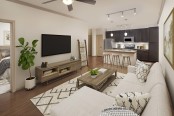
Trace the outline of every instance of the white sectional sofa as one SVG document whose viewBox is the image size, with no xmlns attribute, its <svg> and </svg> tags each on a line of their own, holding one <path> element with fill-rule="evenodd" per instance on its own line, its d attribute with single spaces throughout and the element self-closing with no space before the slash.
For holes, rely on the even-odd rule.
<svg viewBox="0 0 174 116">
<path fill-rule="evenodd" d="M 130 92 L 147 92 L 151 94 L 151 98 L 143 112 L 141 116 L 173 116 L 172 113 L 172 107 L 170 97 L 168 91 L 162 71 L 161 67 L 159 63 L 155 63 L 151 68 L 147 78 L 147 81 L 144 83 L 140 83 L 136 77 L 135 73 L 135 67 L 128 68 L 129 72 L 128 73 L 125 77 L 119 84 L 115 90 L 113 90 L 112 97 L 106 95 L 95 90 L 91 89 L 87 87 L 84 87 L 79 90 L 74 94 L 60 103 L 54 106 L 51 110 L 51 115 L 54 116 L 99 116 L 101 112 L 103 109 L 113 105 L 115 101 L 114 96 L 118 95 L 119 93 Z"/>
</svg>

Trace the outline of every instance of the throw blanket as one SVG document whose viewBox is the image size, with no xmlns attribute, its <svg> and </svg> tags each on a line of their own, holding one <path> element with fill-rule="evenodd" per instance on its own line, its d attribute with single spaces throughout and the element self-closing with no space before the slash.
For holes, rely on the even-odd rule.
<svg viewBox="0 0 174 116">
<path fill-rule="evenodd" d="M 6 70 L 6 69 L 10 68 L 10 58 L 5 58 L 1 60 L 0 65 L 0 75 L 2 75 Z"/>
</svg>

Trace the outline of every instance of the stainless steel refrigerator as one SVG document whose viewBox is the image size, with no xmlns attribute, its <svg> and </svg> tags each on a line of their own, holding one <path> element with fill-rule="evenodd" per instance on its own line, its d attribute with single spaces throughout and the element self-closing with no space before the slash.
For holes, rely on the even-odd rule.
<svg viewBox="0 0 174 116">
<path fill-rule="evenodd" d="M 112 49 L 112 44 L 114 40 L 115 39 L 104 39 L 104 49 Z"/>
</svg>

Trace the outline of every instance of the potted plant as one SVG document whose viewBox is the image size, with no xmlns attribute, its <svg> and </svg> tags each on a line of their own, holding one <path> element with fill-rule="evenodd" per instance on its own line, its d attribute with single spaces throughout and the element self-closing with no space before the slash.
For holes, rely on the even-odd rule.
<svg viewBox="0 0 174 116">
<path fill-rule="evenodd" d="M 29 72 L 29 77 L 25 79 L 25 88 L 28 90 L 33 89 L 35 87 L 36 83 L 36 77 L 31 75 L 31 67 L 34 66 L 34 62 L 35 56 L 37 53 L 35 49 L 37 45 L 36 42 L 37 44 L 38 40 L 34 40 L 33 39 L 32 44 L 30 47 L 29 42 L 25 42 L 25 39 L 22 37 L 18 39 L 20 45 L 16 46 L 17 47 L 21 48 L 20 54 L 18 62 L 18 66 L 19 66 L 24 70 L 28 70 Z"/>
<path fill-rule="evenodd" d="M 90 72 L 92 78 L 96 78 L 96 76 L 97 76 L 99 72 L 98 69 L 91 69 Z"/>
</svg>

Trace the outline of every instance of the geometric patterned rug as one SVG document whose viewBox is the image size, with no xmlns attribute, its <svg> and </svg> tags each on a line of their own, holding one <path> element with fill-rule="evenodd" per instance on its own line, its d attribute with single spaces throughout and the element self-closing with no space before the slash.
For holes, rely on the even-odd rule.
<svg viewBox="0 0 174 116">
<path fill-rule="evenodd" d="M 32 102 L 39 110 L 44 116 L 50 116 L 50 110 L 51 106 L 59 103 L 63 100 L 67 98 L 73 94 L 77 90 L 76 85 L 77 78 L 81 77 L 79 76 L 66 82 L 45 92 L 40 94 L 36 96 L 29 100 L 33 101 Z M 110 95 L 110 93 L 112 93 L 113 88 L 117 87 L 117 86 L 122 79 L 124 78 L 125 74 L 117 72 L 117 76 L 115 80 L 102 92 L 106 94 L 106 95 Z M 89 72 L 84 73 L 83 75 L 87 73 Z"/>
</svg>

